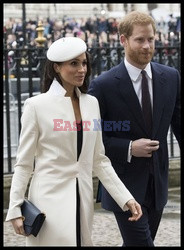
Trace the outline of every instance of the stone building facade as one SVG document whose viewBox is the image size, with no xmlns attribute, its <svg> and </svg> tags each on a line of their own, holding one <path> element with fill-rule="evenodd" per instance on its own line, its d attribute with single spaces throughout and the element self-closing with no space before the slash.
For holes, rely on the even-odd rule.
<svg viewBox="0 0 184 250">
<path fill-rule="evenodd" d="M 26 15 L 26 20 L 33 19 L 47 18 L 48 17 L 52 19 L 56 18 L 58 19 L 62 19 L 65 17 L 72 17 L 79 18 L 83 17 L 86 18 L 95 16 L 99 17 L 103 15 L 108 18 L 109 16 L 120 17 L 124 15 L 128 12 L 132 10 L 140 10 L 149 12 L 156 8 L 160 8 L 167 11 L 171 13 L 180 13 L 180 4 L 168 3 L 170 4 L 150 3 L 152 4 L 144 3 L 132 3 L 134 4 L 128 3 L 92 3 L 91 4 L 85 3 L 78 3 L 74 4 L 66 3 L 51 3 L 47 4 L 33 3 L 7 3 L 3 5 L 4 13 L 4 22 L 10 17 L 15 19 L 18 18 L 22 18 L 23 14 L 23 6 L 24 4 Z"/>
</svg>

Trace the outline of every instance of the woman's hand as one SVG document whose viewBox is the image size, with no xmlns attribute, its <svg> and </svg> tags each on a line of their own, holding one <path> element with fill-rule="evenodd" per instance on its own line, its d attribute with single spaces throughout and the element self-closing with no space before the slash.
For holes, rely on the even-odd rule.
<svg viewBox="0 0 184 250">
<path fill-rule="evenodd" d="M 12 219 L 11 222 L 16 233 L 16 234 L 20 234 L 21 235 L 26 236 L 24 229 L 23 222 L 23 217 L 17 217 L 19 218 Z"/>
<path fill-rule="evenodd" d="M 130 200 L 126 203 L 126 204 L 130 211 L 131 211 L 132 215 L 128 220 L 131 221 L 137 221 L 142 215 L 142 210 L 140 204 L 133 199 L 132 199 Z"/>
</svg>

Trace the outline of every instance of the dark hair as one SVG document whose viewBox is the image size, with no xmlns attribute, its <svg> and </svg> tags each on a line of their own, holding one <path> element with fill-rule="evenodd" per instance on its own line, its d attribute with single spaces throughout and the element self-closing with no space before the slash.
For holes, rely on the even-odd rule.
<svg viewBox="0 0 184 250">
<path fill-rule="evenodd" d="M 54 79 L 55 78 L 62 86 L 62 82 L 57 72 L 55 71 L 53 66 L 55 62 L 51 61 L 47 59 L 46 60 L 44 68 L 42 84 L 42 93 L 44 93 L 48 91 Z M 87 63 L 87 72 L 84 81 L 83 85 L 79 87 L 80 91 L 83 93 L 87 93 L 88 87 L 88 79 L 91 73 L 91 67 L 90 54 L 88 52 L 84 52 L 86 53 Z"/>
</svg>

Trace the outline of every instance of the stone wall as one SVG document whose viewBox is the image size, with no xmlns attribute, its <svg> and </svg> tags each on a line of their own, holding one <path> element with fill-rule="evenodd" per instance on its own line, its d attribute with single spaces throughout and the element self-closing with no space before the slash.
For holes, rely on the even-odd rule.
<svg viewBox="0 0 184 250">
<path fill-rule="evenodd" d="M 32 18 L 33 19 L 42 18 L 46 18 L 48 17 L 52 19 L 61 19 L 65 16 L 71 17 L 74 18 L 89 17 L 93 17 L 94 15 L 98 15 L 103 7 L 103 5 L 101 4 L 87 4 L 83 3 L 69 4 L 64 3 L 64 4 L 59 3 L 49 4 L 36 4 L 38 3 L 32 4 L 27 3 L 25 4 L 26 10 L 26 19 Z M 22 18 L 22 4 L 4 4 L 4 18 L 7 19 L 8 17 L 17 18 Z"/>
<path fill-rule="evenodd" d="M 42 4 L 34 3 L 25 3 L 26 13 L 26 20 L 33 19 L 47 18 L 48 17 L 52 19 L 61 19 L 65 16 L 77 18 L 86 17 L 86 18 L 90 17 L 99 16 L 101 15 L 101 9 L 105 10 L 105 16 L 107 17 L 113 13 L 114 15 L 120 17 L 125 14 L 125 3 L 90 3 L 92 4 L 84 3 L 77 3 L 73 4 L 69 3 L 53 3 L 45 4 L 47 3 Z M 18 18 L 22 18 L 22 9 L 23 3 L 7 3 L 3 5 L 3 11 L 4 21 L 11 17 L 15 19 Z M 145 3 L 127 3 L 127 11 L 136 10 L 147 11 L 151 8 L 151 4 Z M 167 4 L 156 4 L 154 5 L 170 12 L 180 12 L 180 4 Z"/>
</svg>

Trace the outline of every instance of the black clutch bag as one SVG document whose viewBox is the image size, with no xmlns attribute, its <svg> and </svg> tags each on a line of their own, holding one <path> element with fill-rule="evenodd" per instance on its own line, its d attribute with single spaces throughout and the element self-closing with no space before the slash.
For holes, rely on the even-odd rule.
<svg viewBox="0 0 184 250">
<path fill-rule="evenodd" d="M 29 235 L 31 234 L 35 236 L 36 237 L 41 228 L 46 217 L 46 215 L 42 212 L 32 203 L 28 200 L 26 198 L 21 206 L 21 210 L 23 218 L 24 216 L 24 222 L 23 220 L 24 225 L 24 229 L 26 234 Z"/>
</svg>

